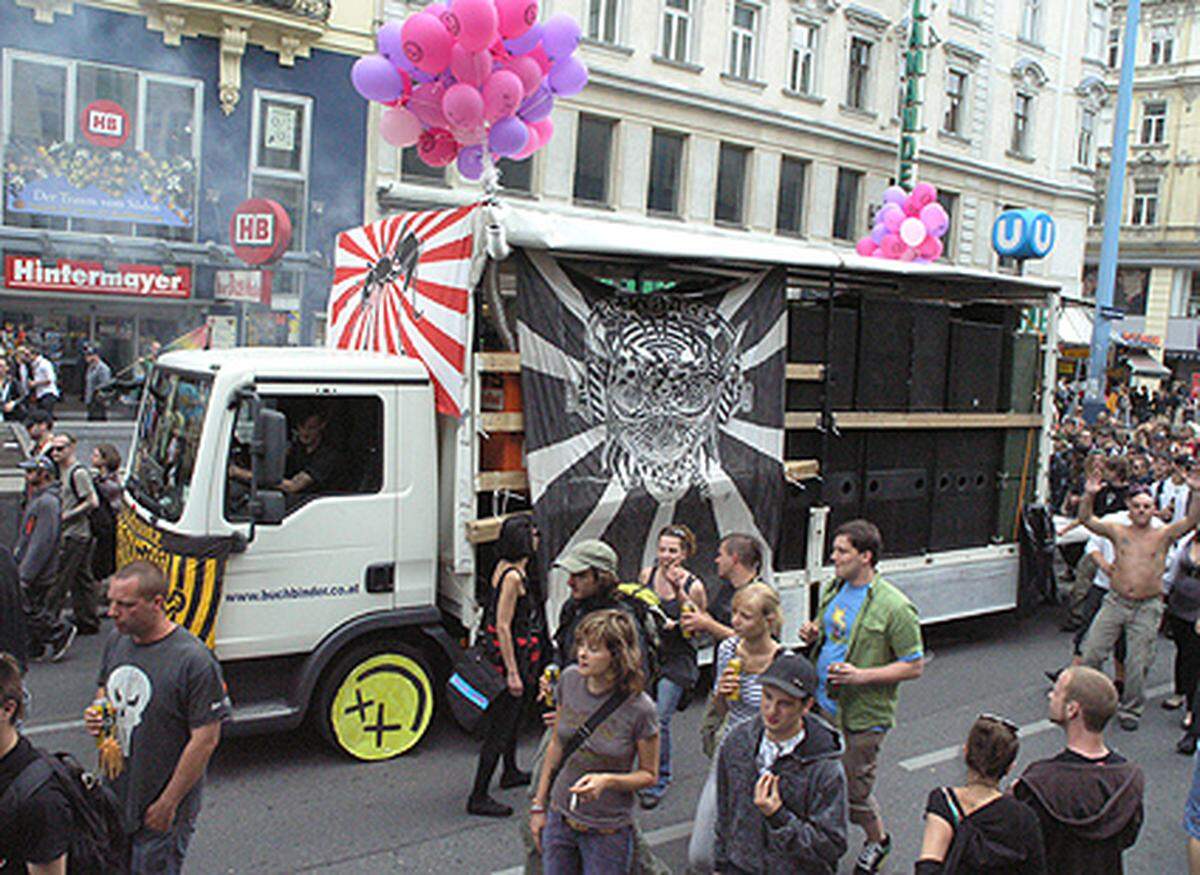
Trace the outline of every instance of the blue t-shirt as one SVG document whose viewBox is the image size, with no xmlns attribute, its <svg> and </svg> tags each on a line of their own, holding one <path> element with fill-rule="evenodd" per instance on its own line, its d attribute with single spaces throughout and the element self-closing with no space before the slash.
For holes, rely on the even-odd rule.
<svg viewBox="0 0 1200 875">
<path fill-rule="evenodd" d="M 821 621 L 823 626 L 824 640 L 816 665 L 819 679 L 819 685 L 816 698 L 819 705 L 834 717 L 837 713 L 837 703 L 828 695 L 827 688 L 828 669 L 832 663 L 845 661 L 852 629 L 869 590 L 869 585 L 857 586 L 845 584 L 830 603 Z"/>
</svg>

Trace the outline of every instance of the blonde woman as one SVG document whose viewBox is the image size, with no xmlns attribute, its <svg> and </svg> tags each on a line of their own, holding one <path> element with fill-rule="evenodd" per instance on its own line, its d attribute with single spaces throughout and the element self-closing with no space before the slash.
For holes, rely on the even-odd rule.
<svg viewBox="0 0 1200 875">
<path fill-rule="evenodd" d="M 686 525 L 672 524 L 660 530 L 657 545 L 657 563 L 641 572 L 640 583 L 656 592 L 668 621 L 663 631 L 660 650 L 660 675 L 655 693 L 660 732 L 660 761 L 657 783 L 638 794 L 642 807 L 649 809 L 656 807 L 668 789 L 671 779 L 671 758 L 670 727 L 672 718 L 684 696 L 696 685 L 699 675 L 696 651 L 680 624 L 680 619 L 685 611 L 705 612 L 707 607 L 706 592 L 702 581 L 686 568 L 685 564 L 696 553 L 696 537 Z"/>
<path fill-rule="evenodd" d="M 530 814 L 530 829 L 542 858 L 543 875 L 624 875 L 631 869 L 633 848 L 633 816 L 635 793 L 653 784 L 658 772 L 659 741 L 657 716 L 654 704 L 645 691 L 637 633 L 632 619 L 622 611 L 612 609 L 593 612 L 584 618 L 575 631 L 577 662 L 563 671 L 556 692 L 557 722 L 547 750 Z M 616 707 L 580 745 L 563 757 L 576 734 L 592 716 L 606 707 L 612 698 Z"/>
<path fill-rule="evenodd" d="M 719 644 L 716 659 L 716 679 L 710 705 L 725 718 L 718 736 L 718 749 L 721 738 L 736 726 L 759 715 L 762 692 L 760 677 L 783 649 L 776 639 L 782 627 L 782 610 L 778 594 L 767 584 L 754 582 L 735 592 L 732 605 L 732 624 L 735 634 Z M 712 871 L 717 807 L 717 786 L 716 769 L 712 767 L 698 803 L 689 848 L 689 863 L 696 872 Z"/>
</svg>

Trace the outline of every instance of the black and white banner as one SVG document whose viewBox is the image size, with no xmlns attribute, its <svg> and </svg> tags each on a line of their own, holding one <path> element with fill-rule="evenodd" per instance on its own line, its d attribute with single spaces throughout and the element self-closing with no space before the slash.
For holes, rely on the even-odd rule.
<svg viewBox="0 0 1200 875">
<path fill-rule="evenodd" d="M 580 539 L 601 538 L 613 546 L 621 557 L 621 578 L 630 581 L 655 558 L 655 533 L 670 523 L 685 523 L 696 533 L 700 551 L 689 567 L 713 581 L 712 560 L 721 537 L 735 532 L 756 536 L 766 548 L 766 574 L 778 540 L 783 495 L 784 391 L 786 344 L 784 271 L 760 272 L 741 282 L 717 279 L 685 292 L 634 295 L 590 278 L 541 252 L 524 252 L 519 257 L 519 334 L 528 475 L 545 558 L 551 561 Z"/>
</svg>

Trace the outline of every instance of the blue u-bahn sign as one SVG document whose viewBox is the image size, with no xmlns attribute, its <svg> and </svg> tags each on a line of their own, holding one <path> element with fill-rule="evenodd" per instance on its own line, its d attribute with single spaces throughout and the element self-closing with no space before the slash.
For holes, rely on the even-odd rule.
<svg viewBox="0 0 1200 875">
<path fill-rule="evenodd" d="M 1043 211 L 1028 209 L 1015 209 L 1003 211 L 994 223 L 992 235 L 993 248 L 999 255 L 1020 260 L 1045 258 L 1052 249 L 1056 240 L 1056 225 L 1051 216 Z"/>
</svg>

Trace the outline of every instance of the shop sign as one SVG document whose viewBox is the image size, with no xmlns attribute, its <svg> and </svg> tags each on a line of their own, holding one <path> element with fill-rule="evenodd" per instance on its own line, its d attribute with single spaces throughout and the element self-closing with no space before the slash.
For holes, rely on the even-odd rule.
<svg viewBox="0 0 1200 875">
<path fill-rule="evenodd" d="M 1128 345 L 1149 348 L 1159 348 L 1163 345 L 1161 336 L 1131 331 L 1125 331 L 1121 333 L 1121 338 L 1124 343 Z"/>
<path fill-rule="evenodd" d="M 85 139 L 93 145 L 110 149 L 120 148 L 128 139 L 130 131 L 130 120 L 126 111 L 116 102 L 109 100 L 96 100 L 85 107 L 80 119 L 80 129 Z"/>
<path fill-rule="evenodd" d="M 1056 225 L 1051 216 L 1043 211 L 1028 209 L 1015 209 L 1002 212 L 994 223 L 992 235 L 993 248 L 999 255 L 1020 260 L 1045 258 L 1053 248 L 1056 238 Z"/>
<path fill-rule="evenodd" d="M 271 299 L 271 271 L 220 270 L 215 272 L 214 283 L 214 297 L 219 300 L 240 301 L 254 303 L 269 304 Z"/>
<path fill-rule="evenodd" d="M 27 214 L 124 222 L 186 228 L 194 223 L 195 169 L 191 158 L 156 158 L 145 152 L 93 146 L 90 142 L 68 142 L 45 144 L 13 137 L 5 150 L 4 167 L 5 206 L 8 214 Z M 115 130 L 116 121 L 97 116 L 98 131 Z M 128 136 L 128 122 L 123 131 Z"/>
<path fill-rule="evenodd" d="M 286 252 L 291 242 L 292 228 L 290 219 L 285 209 L 277 201 L 261 198 L 254 198 L 244 202 L 236 208 L 230 222 L 230 238 L 235 254 L 244 262 L 252 266 L 259 266 L 276 261 Z"/>
<path fill-rule="evenodd" d="M 210 315 L 206 320 L 209 333 L 209 349 L 229 349 L 235 347 L 237 340 L 237 320 L 236 316 Z"/>
<path fill-rule="evenodd" d="M 191 268 L 178 267 L 168 274 L 160 265 L 120 264 L 106 268 L 102 263 L 59 259 L 47 264 L 38 256 L 9 254 L 5 258 L 5 285 L 11 290 L 50 291 L 74 293 L 116 295 L 137 297 L 185 299 L 191 296 L 192 283 Z"/>
</svg>

